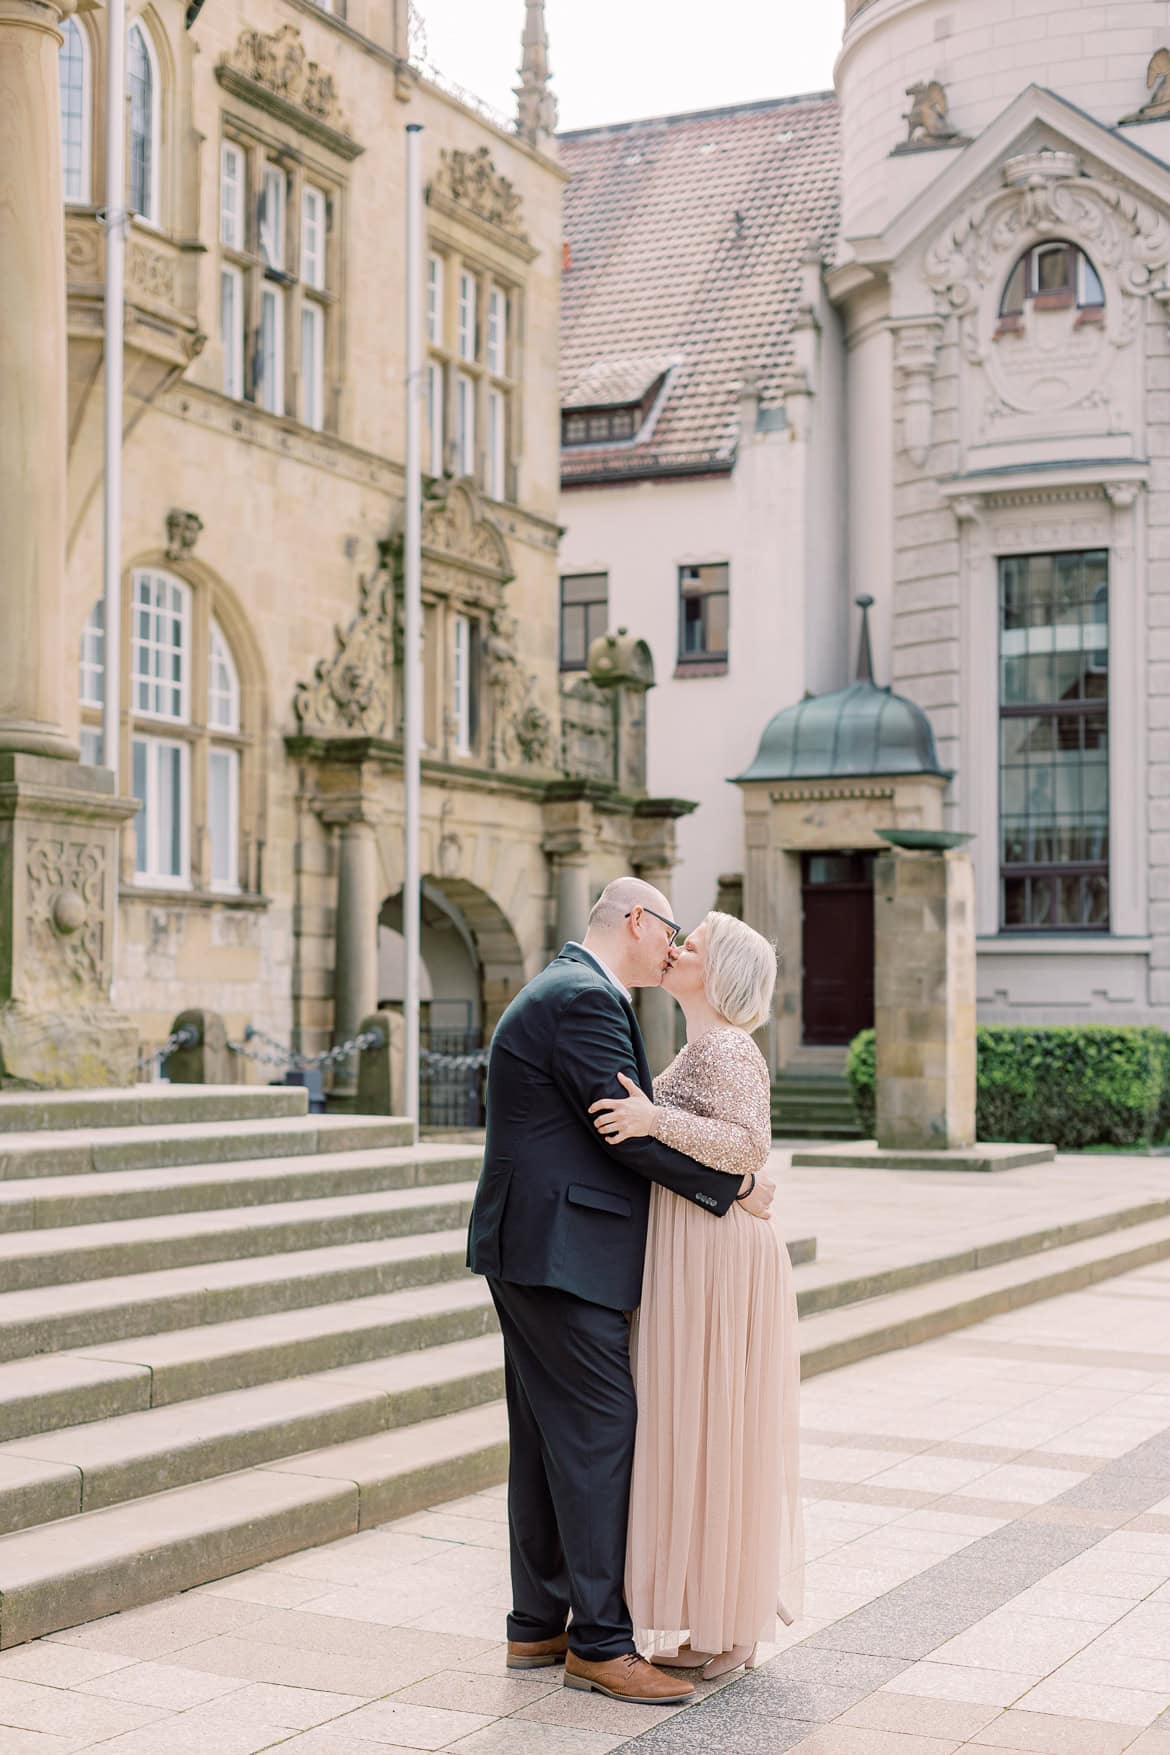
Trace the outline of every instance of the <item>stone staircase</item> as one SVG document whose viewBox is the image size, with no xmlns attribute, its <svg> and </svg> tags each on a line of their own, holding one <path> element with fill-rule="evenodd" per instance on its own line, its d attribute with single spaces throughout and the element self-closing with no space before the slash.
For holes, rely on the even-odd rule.
<svg viewBox="0 0 1170 1755">
<path fill-rule="evenodd" d="M 4 1647 L 319 1543 L 503 1477 L 506 1456 L 500 1345 L 487 1287 L 464 1270 L 465 1231 L 481 1155 L 472 1147 L 414 1143 L 409 1123 L 377 1117 L 309 1117 L 303 1089 L 156 1087 L 106 1093 L 0 1098 L 0 1646 Z"/>
<path fill-rule="evenodd" d="M 774 1137 L 787 1139 L 860 1140 L 863 1136 L 845 1073 L 846 1049 L 802 1048 L 772 1080 L 772 1124 Z"/>
</svg>

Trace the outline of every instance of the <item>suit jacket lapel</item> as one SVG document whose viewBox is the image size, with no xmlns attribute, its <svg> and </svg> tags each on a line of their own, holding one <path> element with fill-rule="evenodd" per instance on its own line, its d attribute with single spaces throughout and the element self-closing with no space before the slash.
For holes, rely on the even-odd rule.
<svg viewBox="0 0 1170 1755">
<path fill-rule="evenodd" d="M 599 980 L 612 989 L 625 1011 L 630 1024 L 631 1036 L 637 1064 L 639 1085 L 647 1095 L 652 1095 L 652 1078 L 641 1031 L 633 1005 L 607 978 L 588 954 L 571 944 L 566 944 L 558 956 L 586 966 L 594 972 Z"/>
</svg>

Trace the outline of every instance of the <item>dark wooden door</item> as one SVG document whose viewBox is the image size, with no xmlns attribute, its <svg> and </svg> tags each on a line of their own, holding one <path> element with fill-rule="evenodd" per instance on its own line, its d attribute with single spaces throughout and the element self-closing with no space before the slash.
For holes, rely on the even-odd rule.
<svg viewBox="0 0 1170 1755">
<path fill-rule="evenodd" d="M 803 930 L 803 1041 L 810 1045 L 846 1045 L 858 1031 L 873 1024 L 874 929 L 873 854 L 862 852 L 804 854 L 802 878 Z"/>
</svg>

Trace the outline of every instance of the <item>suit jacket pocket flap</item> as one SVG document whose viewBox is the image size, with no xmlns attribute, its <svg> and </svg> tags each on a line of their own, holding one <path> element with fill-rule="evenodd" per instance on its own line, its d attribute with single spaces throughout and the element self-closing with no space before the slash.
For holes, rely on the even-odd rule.
<svg viewBox="0 0 1170 1755">
<path fill-rule="evenodd" d="M 631 1202 L 628 1198 L 619 1194 L 574 1183 L 567 1188 L 567 1198 L 570 1203 L 591 1208 L 629 1218 L 632 1212 Z"/>
</svg>

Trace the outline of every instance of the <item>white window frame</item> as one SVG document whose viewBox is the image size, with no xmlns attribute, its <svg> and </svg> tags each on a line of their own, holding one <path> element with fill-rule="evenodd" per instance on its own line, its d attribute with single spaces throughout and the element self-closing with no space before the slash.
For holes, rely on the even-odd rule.
<svg viewBox="0 0 1170 1755">
<path fill-rule="evenodd" d="M 284 272 L 287 237 L 287 208 L 288 180 L 285 171 L 277 164 L 265 161 L 262 176 L 257 234 L 260 255 L 265 266 L 280 272 Z"/>
<path fill-rule="evenodd" d="M 487 476 L 486 490 L 489 497 L 499 501 L 506 497 L 506 447 L 507 413 L 505 392 L 495 388 L 489 388 L 487 396 Z"/>
<path fill-rule="evenodd" d="M 220 168 L 220 244 L 240 252 L 244 250 L 245 236 L 246 163 L 244 149 L 234 141 L 224 139 L 221 143 Z"/>
<path fill-rule="evenodd" d="M 273 415 L 283 416 L 285 410 L 284 391 L 285 369 L 285 295 L 283 289 L 273 282 L 265 281 L 261 288 L 260 371 L 256 388 L 258 405 Z M 264 314 L 266 306 L 273 310 L 272 347 L 266 347 L 264 340 Z"/>
<path fill-rule="evenodd" d="M 78 45 L 81 76 L 80 151 L 76 188 L 72 193 L 66 183 L 65 140 L 62 132 L 62 181 L 65 204 L 88 204 L 91 200 L 93 109 L 93 60 L 87 32 L 75 15 L 62 20 L 62 29 L 69 39 Z M 64 67 L 64 46 L 61 63 Z"/>
<path fill-rule="evenodd" d="M 150 77 L 149 136 L 148 142 L 149 152 L 148 178 L 144 205 L 138 216 L 148 224 L 157 227 L 160 221 L 160 209 L 161 87 L 158 58 L 150 32 L 140 20 L 135 20 L 128 34 L 128 43 L 137 35 L 142 42 Z M 128 156 L 127 171 L 128 179 L 132 170 L 132 153 Z M 128 189 L 127 202 L 134 209 Z M 129 52 L 126 60 L 129 68 Z"/>
<path fill-rule="evenodd" d="M 507 333 L 507 294 L 499 287 L 494 285 L 489 289 L 486 352 L 487 369 L 496 376 L 503 377 L 506 373 Z"/>
<path fill-rule="evenodd" d="M 213 732 L 239 733 L 241 724 L 241 705 L 239 675 L 231 649 L 218 621 L 212 616 L 209 623 L 208 703 L 207 708 L 209 729 Z M 225 675 L 227 687 L 221 687 L 217 673 L 221 669 Z"/>
<path fill-rule="evenodd" d="M 463 372 L 456 376 L 456 434 L 458 465 L 458 473 L 463 476 L 475 476 L 475 424 L 476 380 Z"/>
<path fill-rule="evenodd" d="M 190 746 L 184 741 L 136 733 L 133 738 L 131 771 L 133 776 L 133 746 L 141 744 L 146 750 L 145 799 L 142 806 L 145 831 L 145 867 L 137 866 L 137 839 L 135 883 L 152 888 L 187 889 L 191 888 L 190 869 Z M 161 753 L 179 751 L 179 795 L 174 806 L 179 829 L 179 873 L 164 871 L 158 856 L 161 821 L 159 779 Z"/>
<path fill-rule="evenodd" d="M 445 372 L 441 362 L 433 360 L 428 363 L 427 375 L 428 455 L 429 473 L 435 477 L 442 476 L 444 469 L 445 408 Z"/>
<path fill-rule="evenodd" d="M 245 309 L 246 284 L 243 271 L 233 264 L 223 263 L 220 269 L 220 325 L 223 350 L 223 389 L 225 395 L 237 400 L 243 399 L 245 394 L 245 334 L 246 330 Z M 232 329 L 230 334 L 225 331 L 224 288 L 230 284 L 233 290 L 232 295 L 234 305 Z"/>
<path fill-rule="evenodd" d="M 301 307 L 301 412 L 302 424 L 319 432 L 324 426 L 324 376 L 325 310 L 317 301 L 306 298 Z M 311 350 L 308 344 L 311 336 L 312 341 Z"/>
<path fill-rule="evenodd" d="M 185 583 L 164 570 L 137 569 L 132 576 L 131 607 L 131 711 L 135 719 L 148 719 L 175 724 L 189 723 L 190 717 L 191 627 L 191 591 Z M 180 643 L 177 647 L 157 639 L 155 617 L 177 615 L 180 621 Z M 178 651 L 180 658 L 178 681 L 163 674 L 162 660 Z M 179 699 L 177 710 L 168 710 L 158 705 L 164 692 L 171 693 L 177 686 Z M 139 636 L 139 617 L 144 608 L 151 617 L 151 633 L 145 642 Z M 139 686 L 145 682 L 150 692 L 150 704 L 144 708 L 139 701 Z M 148 668 L 140 668 L 141 659 L 148 653 L 154 660 Z M 162 602 L 158 587 L 165 587 L 171 600 Z M 142 598 L 143 585 L 149 586 L 149 601 Z"/>
<path fill-rule="evenodd" d="M 465 269 L 460 271 L 459 286 L 457 340 L 457 352 L 461 360 L 473 362 L 475 358 L 476 324 L 477 316 L 478 284 L 475 275 Z"/>
<path fill-rule="evenodd" d="M 239 876 L 239 846 L 240 842 L 239 799 L 240 760 L 238 750 L 212 743 L 208 752 L 207 810 L 210 863 L 210 888 L 217 893 L 238 893 L 240 887 Z M 214 765 L 221 761 L 227 774 L 228 794 L 228 827 L 230 842 L 227 850 L 226 875 L 217 877 L 215 873 L 216 841 L 214 826 L 213 798 L 214 788 L 212 777 Z"/>
<path fill-rule="evenodd" d="M 457 755 L 468 756 L 472 753 L 470 713 L 471 701 L 471 625 L 469 617 L 461 613 L 453 615 L 452 632 L 452 715 L 455 737 L 454 748 Z"/>
<path fill-rule="evenodd" d="M 82 706 L 100 709 L 105 705 L 105 656 L 104 601 L 100 598 L 94 603 L 83 629 L 80 662 L 80 702 Z"/>
<path fill-rule="evenodd" d="M 443 257 L 433 251 L 428 257 L 426 299 L 426 328 L 427 340 L 431 345 L 438 346 L 442 345 L 443 317 L 443 298 L 445 265 Z"/>
<path fill-rule="evenodd" d="M 300 278 L 304 285 L 318 291 L 324 291 L 326 286 L 327 195 L 319 186 L 306 183 L 302 189 L 300 255 Z"/>
</svg>

